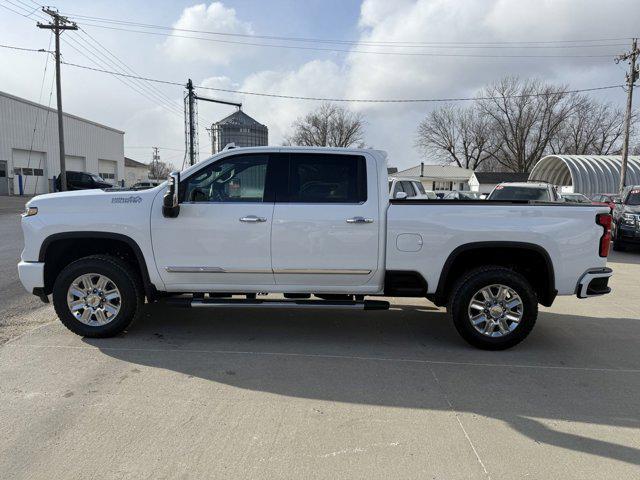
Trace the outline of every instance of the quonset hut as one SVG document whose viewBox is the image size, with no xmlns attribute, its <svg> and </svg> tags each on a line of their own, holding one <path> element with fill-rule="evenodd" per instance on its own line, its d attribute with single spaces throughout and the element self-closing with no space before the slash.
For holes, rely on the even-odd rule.
<svg viewBox="0 0 640 480">
<path fill-rule="evenodd" d="M 572 187 L 573 192 L 584 194 L 588 196 L 597 193 L 617 193 L 619 186 L 622 157 L 618 155 L 549 155 L 542 158 L 534 167 L 529 176 L 529 181 L 542 181 L 561 186 Z M 626 179 L 626 185 L 640 184 L 640 156 L 629 156 Z"/>
</svg>

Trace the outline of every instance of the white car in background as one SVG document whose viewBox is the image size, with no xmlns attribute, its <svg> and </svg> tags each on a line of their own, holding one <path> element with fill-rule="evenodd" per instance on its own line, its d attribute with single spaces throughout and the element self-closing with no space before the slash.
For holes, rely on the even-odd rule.
<svg viewBox="0 0 640 480">
<path fill-rule="evenodd" d="M 556 186 L 545 182 L 505 182 L 497 185 L 488 196 L 486 200 L 511 201 L 529 201 L 552 202 L 564 202 Z"/>
<path fill-rule="evenodd" d="M 404 199 L 404 198 L 425 200 L 430 199 L 437 199 L 435 192 L 425 190 L 421 182 L 407 178 L 397 178 L 389 178 L 389 194 L 391 199 Z"/>
</svg>

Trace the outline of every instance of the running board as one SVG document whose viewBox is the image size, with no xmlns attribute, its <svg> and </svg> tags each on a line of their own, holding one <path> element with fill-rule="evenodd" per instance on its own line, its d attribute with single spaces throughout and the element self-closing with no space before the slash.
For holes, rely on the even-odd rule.
<svg viewBox="0 0 640 480">
<path fill-rule="evenodd" d="M 176 298 L 166 300 L 169 305 L 196 308 L 263 308 L 316 309 L 346 309 L 369 310 L 389 310 L 389 302 L 385 301 L 372 300 L 358 301 L 336 301 L 314 300 L 281 300 L 259 299 L 225 299 Z"/>
</svg>

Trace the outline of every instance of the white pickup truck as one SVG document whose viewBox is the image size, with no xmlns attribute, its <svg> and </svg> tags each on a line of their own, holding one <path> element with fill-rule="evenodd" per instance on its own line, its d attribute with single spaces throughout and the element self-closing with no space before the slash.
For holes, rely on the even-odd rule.
<svg viewBox="0 0 640 480">
<path fill-rule="evenodd" d="M 536 320 L 539 303 L 550 307 L 557 294 L 584 298 L 608 293 L 611 269 L 607 268 L 611 218 L 607 207 L 547 203 L 389 199 L 386 154 L 377 150 L 282 147 L 258 147 L 226 150 L 179 173 L 172 173 L 168 182 L 146 191 L 90 190 L 41 195 L 29 201 L 22 219 L 25 243 L 18 269 L 23 286 L 47 302 L 50 294 L 60 320 L 77 335 L 105 338 L 123 332 L 143 307 L 144 301 L 165 301 L 195 308 L 388 308 L 389 303 L 371 296 L 424 297 L 448 309 L 461 336 L 475 347 L 498 350 L 513 346 L 529 334 Z M 258 293 L 284 293 L 284 299 L 264 298 Z"/>
</svg>

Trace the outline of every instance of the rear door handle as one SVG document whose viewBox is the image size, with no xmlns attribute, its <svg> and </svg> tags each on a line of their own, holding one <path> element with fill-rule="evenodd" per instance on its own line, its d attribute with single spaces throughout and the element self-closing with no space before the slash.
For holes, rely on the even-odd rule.
<svg viewBox="0 0 640 480">
<path fill-rule="evenodd" d="M 253 223 L 266 222 L 267 219 L 265 217 L 261 217 L 253 215 L 248 215 L 243 217 L 242 217 L 238 220 L 241 222 L 249 223 Z"/>
<path fill-rule="evenodd" d="M 365 223 L 373 223 L 374 220 L 371 218 L 367 218 L 360 216 L 350 218 L 346 219 L 347 224 L 348 223 L 356 223 L 360 224 Z"/>
</svg>

